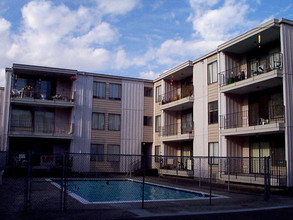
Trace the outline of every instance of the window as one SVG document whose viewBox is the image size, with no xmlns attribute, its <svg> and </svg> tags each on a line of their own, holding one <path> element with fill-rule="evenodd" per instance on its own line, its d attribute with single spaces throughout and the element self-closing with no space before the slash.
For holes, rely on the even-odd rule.
<svg viewBox="0 0 293 220">
<path fill-rule="evenodd" d="M 186 113 L 182 114 L 181 119 L 181 134 L 192 133 L 193 126 L 192 113 L 193 112 L 188 112 L 190 113 Z"/>
<path fill-rule="evenodd" d="M 92 129 L 100 130 L 104 130 L 105 128 L 105 114 L 103 113 L 93 113 L 92 116 Z"/>
<path fill-rule="evenodd" d="M 94 98 L 98 98 L 105 99 L 106 89 L 106 83 L 100 82 L 93 82 L 93 96 Z"/>
<path fill-rule="evenodd" d="M 160 145 L 156 146 L 155 147 L 155 162 L 160 162 L 160 156 L 159 158 L 160 154 Z"/>
<path fill-rule="evenodd" d="M 152 97 L 152 88 L 148 87 L 144 87 L 144 96 L 147 97 Z"/>
<path fill-rule="evenodd" d="M 14 127 L 18 127 L 31 128 L 32 126 L 32 115 L 31 111 L 27 110 L 25 110 L 13 109 L 11 113 L 11 126 Z"/>
<path fill-rule="evenodd" d="M 121 119 L 120 121 L 121 116 L 117 114 L 109 114 L 108 119 L 108 130 L 119 131 L 120 129 L 120 123 Z"/>
<path fill-rule="evenodd" d="M 156 116 L 155 121 L 155 130 L 156 132 L 160 132 L 161 126 L 161 116 L 159 115 L 160 116 Z"/>
<path fill-rule="evenodd" d="M 93 161 L 104 161 L 104 145 L 102 144 L 92 144 L 90 149 L 91 155 L 90 160 Z"/>
<path fill-rule="evenodd" d="M 120 100 L 121 100 L 121 85 L 119 84 L 110 84 L 109 87 L 109 99 Z"/>
<path fill-rule="evenodd" d="M 209 64 L 208 65 L 208 84 L 214 83 L 217 82 L 217 61 L 214 62 Z"/>
<path fill-rule="evenodd" d="M 156 89 L 156 102 L 160 102 L 162 100 L 162 96 L 161 92 L 162 94 L 161 86 L 157 86 Z"/>
<path fill-rule="evenodd" d="M 218 101 L 213 101 L 215 102 L 210 102 L 208 105 L 209 117 L 208 115 L 209 119 L 208 120 L 209 124 L 219 123 L 218 122 Z"/>
<path fill-rule="evenodd" d="M 218 149 L 218 143 L 216 142 L 212 142 L 214 143 L 209 143 L 209 147 L 208 152 L 209 157 L 217 157 L 219 156 Z M 218 158 L 210 158 L 209 160 L 209 164 L 215 165 L 219 163 Z"/>
<path fill-rule="evenodd" d="M 120 146 L 118 145 L 108 145 L 107 150 L 107 155 L 108 153 L 107 160 L 107 161 L 112 162 L 118 162 L 119 160 L 119 155 L 118 155 L 120 150 Z M 111 154 L 118 154 L 116 155 L 109 155 Z"/>
<path fill-rule="evenodd" d="M 152 117 L 150 116 L 144 116 L 144 126 L 152 126 Z"/>
<path fill-rule="evenodd" d="M 54 112 L 36 111 L 35 110 L 34 117 L 34 128 L 35 132 L 42 133 L 54 133 L 52 132 L 60 133 L 64 132 L 64 129 L 61 128 L 64 126 L 64 123 L 60 122 L 58 122 L 58 125 L 56 131 L 54 128 L 55 123 L 54 122 Z"/>
</svg>

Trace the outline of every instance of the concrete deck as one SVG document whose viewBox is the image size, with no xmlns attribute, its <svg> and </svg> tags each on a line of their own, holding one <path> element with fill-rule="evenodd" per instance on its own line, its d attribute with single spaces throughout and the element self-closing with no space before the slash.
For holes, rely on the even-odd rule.
<svg viewBox="0 0 293 220">
<path fill-rule="evenodd" d="M 231 185 L 231 192 L 227 192 L 226 188 L 214 186 L 213 193 L 229 197 L 230 198 L 212 199 L 212 204 L 209 203 L 209 199 L 188 201 L 156 202 L 146 202 L 143 210 L 140 203 L 130 204 L 131 203 L 120 204 L 98 205 L 92 206 L 82 205 L 70 197 L 68 197 L 68 204 L 66 212 L 61 212 L 59 208 L 60 207 L 58 190 L 51 184 L 43 182 L 33 184 L 33 190 L 38 192 L 37 196 L 32 195 L 32 209 L 26 213 L 23 211 L 24 199 L 24 178 L 3 178 L 3 185 L 0 185 L 0 219 L 72 219 L 129 219 L 133 218 L 150 219 L 232 219 L 292 219 L 293 209 L 293 196 L 285 194 L 287 192 L 273 192 L 269 201 L 264 201 L 264 197 L 262 192 L 262 188 L 250 187 L 251 190 L 244 190 L 235 185 Z M 194 182 L 187 180 L 182 180 L 181 184 L 187 189 L 194 187 Z M 175 186 L 175 179 L 161 179 L 162 184 L 173 181 Z M 197 190 L 208 192 L 209 187 L 203 185 Z M 50 201 L 56 201 L 51 204 Z M 151 181 L 150 177 L 147 181 Z"/>
</svg>

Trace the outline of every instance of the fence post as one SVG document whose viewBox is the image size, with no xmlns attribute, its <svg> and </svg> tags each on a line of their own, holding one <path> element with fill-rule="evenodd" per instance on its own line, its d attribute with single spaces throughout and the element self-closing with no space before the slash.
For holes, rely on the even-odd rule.
<svg viewBox="0 0 293 220">
<path fill-rule="evenodd" d="M 228 177 L 228 192 L 230 192 L 230 161 L 228 156 L 227 159 L 227 163 Z"/>
<path fill-rule="evenodd" d="M 24 211 L 25 209 L 26 213 L 31 205 L 31 194 L 30 196 L 31 192 L 31 152 L 28 152 L 27 170 L 27 177 L 25 179 L 25 193 L 24 197 L 25 195 L 24 202 L 25 202 L 24 207 Z"/>
<path fill-rule="evenodd" d="M 66 205 L 67 193 L 67 185 L 68 187 L 67 178 L 68 167 L 69 157 L 69 153 L 66 152 L 64 156 L 64 171 L 63 175 L 64 179 L 64 184 L 63 199 L 63 212 L 65 212 L 67 207 Z"/>
<path fill-rule="evenodd" d="M 267 201 L 270 199 L 270 172 L 269 163 L 270 157 L 264 157 L 264 200 Z"/>
<path fill-rule="evenodd" d="M 145 154 L 142 155 L 143 165 L 143 177 L 142 192 L 142 209 L 144 209 L 144 204 L 145 190 L 145 175 L 146 169 L 145 171 L 146 167 L 146 166 L 145 162 L 146 164 Z"/>
<path fill-rule="evenodd" d="M 178 156 L 176 159 L 176 184 L 178 181 L 178 164 L 179 160 L 178 162 Z"/>
<path fill-rule="evenodd" d="M 199 157 L 199 188 L 201 188 L 201 157 Z"/>
<path fill-rule="evenodd" d="M 209 157 L 208 160 L 208 162 L 210 166 L 210 179 L 209 194 L 209 205 L 211 205 L 211 198 L 212 194 L 211 196 L 212 192 L 212 158 L 214 157 Z"/>
</svg>

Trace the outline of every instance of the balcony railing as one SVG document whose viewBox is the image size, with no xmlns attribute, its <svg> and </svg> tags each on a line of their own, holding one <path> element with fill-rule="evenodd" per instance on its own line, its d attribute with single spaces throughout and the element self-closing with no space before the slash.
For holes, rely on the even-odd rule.
<svg viewBox="0 0 293 220">
<path fill-rule="evenodd" d="M 189 97 L 193 95 L 193 87 L 191 84 L 190 86 L 182 87 L 180 92 L 176 89 L 175 89 L 164 94 L 162 96 L 161 101 L 162 99 L 162 104 L 165 104 L 182 99 L 186 97 Z"/>
<path fill-rule="evenodd" d="M 274 53 L 262 59 L 256 59 L 247 63 L 247 68 L 243 69 L 239 66 L 234 67 L 226 70 L 219 74 L 220 86 L 223 86 L 231 84 L 235 82 L 241 81 L 252 77 L 255 76 L 269 72 L 276 69 L 278 70 L 282 69 L 283 66 L 282 55 L 281 53 Z"/>
<path fill-rule="evenodd" d="M 70 102 L 74 102 L 74 93 L 70 92 L 65 92 L 63 91 L 62 93 L 53 95 L 53 96 L 48 97 L 48 95 L 37 92 L 33 90 L 23 90 L 12 89 L 11 93 L 11 97 L 14 98 L 22 98 L 40 100 L 48 100 L 59 101 Z"/>
<path fill-rule="evenodd" d="M 259 111 L 255 111 L 249 110 L 223 115 L 220 116 L 220 128 L 226 129 L 244 127 L 262 125 L 276 123 L 280 122 L 284 122 L 284 106 L 282 105 L 277 105 L 269 107 L 269 111 L 265 113 L 259 114 Z"/>
<path fill-rule="evenodd" d="M 47 135 L 69 135 L 73 134 L 73 127 L 72 123 L 52 122 L 46 122 L 48 123 L 40 122 L 33 122 L 30 120 L 10 120 L 10 125 L 9 130 L 11 134 L 33 134 L 38 135 L 42 134 Z"/>
<path fill-rule="evenodd" d="M 175 135 L 188 134 L 192 133 L 193 129 L 193 125 L 192 122 L 189 122 L 185 123 L 177 123 L 163 126 L 162 129 L 162 136 L 171 136 Z"/>
</svg>

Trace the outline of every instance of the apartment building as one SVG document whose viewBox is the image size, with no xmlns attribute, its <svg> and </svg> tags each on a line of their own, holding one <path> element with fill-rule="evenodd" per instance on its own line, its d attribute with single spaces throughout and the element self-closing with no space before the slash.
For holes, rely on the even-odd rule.
<svg viewBox="0 0 293 220">
<path fill-rule="evenodd" d="M 231 40 L 223 44 L 218 47 L 219 67 L 219 89 L 220 141 L 219 156 L 250 157 L 250 161 L 240 167 L 234 169 L 249 169 L 249 163 L 254 165 L 249 171 L 249 173 L 262 173 L 265 166 L 253 158 L 258 157 L 270 156 L 272 163 L 271 169 L 280 168 L 279 173 L 287 172 L 287 185 L 292 186 L 292 117 L 292 78 L 293 62 L 292 58 L 293 22 L 283 19 L 278 20 L 273 19 Z"/>
<path fill-rule="evenodd" d="M 73 70 L 16 64 L 6 70 L 6 90 L 1 90 L 3 106 L 1 149 L 13 151 L 30 150 L 56 153 L 67 152 L 75 153 L 120 154 L 151 154 L 157 156 L 147 162 L 148 168 L 157 168 L 161 175 L 177 175 L 186 177 L 209 176 L 208 170 L 198 173 L 198 165 L 190 156 L 248 158 L 248 160 L 235 160 L 232 173 L 245 175 L 248 179 L 242 178 L 241 182 L 259 184 L 251 180 L 251 175 L 263 173 L 264 166 L 263 161 L 254 158 L 270 156 L 272 162 L 271 169 L 278 169 L 279 176 L 285 176 L 282 184 L 278 178 L 278 185 L 293 186 L 292 129 L 293 112 L 292 108 L 293 36 L 293 22 L 285 19 L 273 19 L 229 41 L 219 45 L 217 49 L 195 60 L 185 62 L 163 73 L 155 81 L 83 72 Z M 83 165 L 73 164 L 74 169 L 94 171 L 102 166 L 109 171 L 127 171 L 128 166 L 113 158 L 109 159 L 104 156 L 98 156 L 82 161 Z M 220 159 L 215 158 L 199 165 L 207 168 L 212 163 L 214 175 L 225 180 L 226 176 L 222 169 L 226 166 Z"/>
<path fill-rule="evenodd" d="M 139 154 L 144 153 L 149 154 L 152 146 L 152 121 L 153 87 L 152 81 L 122 77 L 80 72 L 74 70 L 27 65 L 13 64 L 12 68 L 6 68 L 6 89 L 1 91 L 1 101 L 5 102 L 1 126 L 2 136 L 1 149 L 13 152 L 27 152 L 55 154 L 68 152 L 73 153 L 114 154 Z M 122 171 L 120 162 L 101 156 L 99 157 L 92 157 L 87 160 L 81 158 L 74 160 L 73 168 L 78 171 L 94 171 L 104 161 L 103 167 L 108 170 Z M 40 158 L 40 163 L 47 158 Z"/>
</svg>

